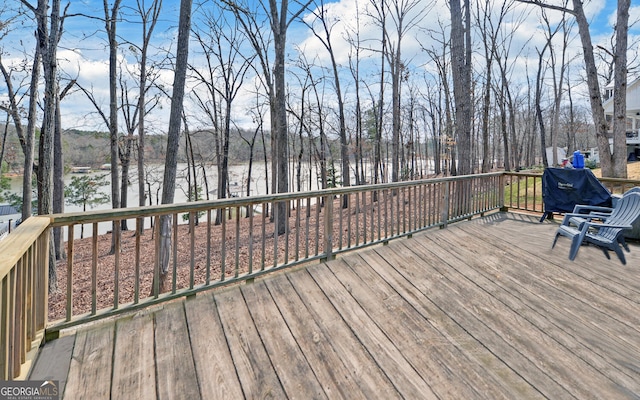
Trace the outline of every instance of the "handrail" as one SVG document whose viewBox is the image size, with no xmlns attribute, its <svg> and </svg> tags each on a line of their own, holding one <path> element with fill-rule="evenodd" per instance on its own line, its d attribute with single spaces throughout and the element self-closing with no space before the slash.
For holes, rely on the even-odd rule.
<svg viewBox="0 0 640 400">
<path fill-rule="evenodd" d="M 339 253 L 403 237 L 434 226 L 444 227 L 449 223 L 501 208 L 504 196 L 501 188 L 502 173 L 484 174 L 337 188 L 333 189 L 132 208 L 51 215 L 51 227 L 64 227 L 69 230 L 67 245 L 67 260 L 58 269 L 64 279 L 59 280 L 62 288 L 51 300 L 52 304 L 65 303 L 64 312 L 52 311 L 52 318 L 62 318 L 50 324 L 47 330 L 51 335 L 66 327 L 130 310 L 234 282 L 249 280 L 272 271 L 310 261 L 331 259 Z M 149 286 L 150 278 L 159 275 L 159 257 L 147 262 L 143 260 L 146 253 L 158 254 L 161 247 L 158 221 L 164 216 L 171 216 L 171 237 L 180 239 L 171 241 L 167 290 L 161 293 L 156 286 Z M 98 225 L 106 223 L 118 228 L 117 222 L 127 219 L 136 224 L 132 234 L 116 236 L 116 241 L 97 242 Z M 105 277 L 105 270 L 113 291 L 108 293 L 108 301 L 100 301 L 98 281 Z M 74 237 L 78 226 L 91 224 L 92 238 L 80 241 Z M 275 221 L 282 209 L 287 215 L 284 234 L 275 234 Z M 187 224 L 177 224 L 181 214 L 189 215 Z M 80 248 L 92 255 L 83 257 L 78 255 Z M 154 231 L 148 229 L 150 217 L 154 219 Z M 144 226 L 147 219 L 145 235 L 137 234 Z M 203 219 L 196 224 L 196 216 L 203 213 Z"/>
<path fill-rule="evenodd" d="M 0 242 L 0 365 L 1 379 L 6 380 L 18 378 L 24 376 L 42 340 L 48 317 L 48 287 L 49 231 L 50 219 L 45 217 L 32 217 L 23 222 L 6 238 Z"/>
</svg>

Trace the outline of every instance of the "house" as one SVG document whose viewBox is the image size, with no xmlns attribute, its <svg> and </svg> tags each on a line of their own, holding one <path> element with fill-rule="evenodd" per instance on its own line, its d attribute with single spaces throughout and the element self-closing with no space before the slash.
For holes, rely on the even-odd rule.
<svg viewBox="0 0 640 400">
<path fill-rule="evenodd" d="M 640 77 L 639 77 L 627 84 L 626 108 L 627 118 L 626 130 L 628 154 L 630 160 L 636 160 L 640 159 Z M 614 86 L 611 84 L 605 88 L 605 99 L 603 105 L 607 121 L 611 122 L 613 118 L 613 100 Z"/>
</svg>

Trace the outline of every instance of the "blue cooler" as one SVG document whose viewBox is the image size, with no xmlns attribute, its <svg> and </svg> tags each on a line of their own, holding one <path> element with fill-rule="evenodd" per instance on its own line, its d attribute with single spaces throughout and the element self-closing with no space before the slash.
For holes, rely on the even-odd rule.
<svg viewBox="0 0 640 400">
<path fill-rule="evenodd" d="M 573 154 L 573 159 L 572 164 L 574 168 L 584 168 L 584 155 L 578 150 L 576 150 Z"/>
</svg>

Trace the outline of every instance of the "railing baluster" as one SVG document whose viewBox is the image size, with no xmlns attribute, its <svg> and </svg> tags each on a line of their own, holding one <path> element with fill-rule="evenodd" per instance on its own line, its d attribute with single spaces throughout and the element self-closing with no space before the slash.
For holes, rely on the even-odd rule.
<svg viewBox="0 0 640 400">
<path fill-rule="evenodd" d="M 189 284 L 189 288 L 193 290 L 195 277 L 194 278 L 195 272 L 195 225 L 196 213 L 192 211 L 189 214 L 189 234 L 190 242 L 189 240 L 190 251 L 190 255 L 191 255 L 190 259 Z M 177 241 L 177 235 L 176 238 Z"/>
<path fill-rule="evenodd" d="M 351 248 L 352 238 L 352 203 L 350 200 L 348 204 L 347 219 L 347 248 Z M 356 203 L 357 201 L 357 193 L 356 195 Z"/>
<path fill-rule="evenodd" d="M 67 294 L 66 313 L 66 321 L 70 321 L 72 316 L 73 300 L 73 267 L 74 245 L 74 229 L 75 225 L 70 225 L 68 229 L 67 256 L 67 286 L 66 290 Z"/>
<path fill-rule="evenodd" d="M 278 261 L 278 251 L 279 229 L 278 225 L 279 221 L 279 217 L 280 209 L 279 204 L 275 203 L 272 203 L 273 219 L 273 239 L 274 237 L 273 246 L 273 262 L 272 267 L 276 268 Z"/>
<path fill-rule="evenodd" d="M 359 244 L 360 234 L 360 211 L 361 213 L 360 206 L 360 196 L 356 195 L 355 214 L 355 244 L 356 248 Z"/>
<path fill-rule="evenodd" d="M 262 235 L 261 246 L 261 266 L 260 270 L 263 271 L 265 268 L 265 264 L 266 242 L 266 218 L 268 203 L 262 203 L 262 216 L 261 220 L 262 222 L 261 231 Z"/>
<path fill-rule="evenodd" d="M 225 281 L 226 277 L 226 215 L 225 208 L 221 208 L 217 210 L 220 217 L 221 231 L 220 242 L 221 240 L 221 272 L 220 281 Z"/>
<path fill-rule="evenodd" d="M 305 219 L 305 258 L 309 258 L 310 252 L 309 248 L 310 236 L 310 227 L 311 205 L 311 196 L 306 198 Z"/>
<path fill-rule="evenodd" d="M 362 202 L 363 204 L 362 209 L 363 233 L 363 244 L 367 244 L 367 211 L 366 192 L 361 192 L 362 198 Z"/>
<path fill-rule="evenodd" d="M 234 277 L 238 278 L 239 274 L 239 261 L 240 253 L 239 255 L 240 243 L 240 218 L 241 210 L 239 206 L 235 210 L 236 214 L 235 223 L 236 221 L 235 228 L 235 256 Z"/>
<path fill-rule="evenodd" d="M 115 220 L 114 223 L 114 274 L 114 290 L 113 305 L 113 309 L 118 309 L 119 305 L 119 290 L 120 284 L 119 280 L 120 274 L 120 263 L 121 241 L 121 220 Z"/>
<path fill-rule="evenodd" d="M 285 237 L 284 256 L 284 264 L 288 264 L 289 262 L 289 230 L 290 208 L 290 202 L 286 200 L 286 204 L 285 202 L 286 207 L 284 207 L 286 213 L 284 217 L 285 225 L 284 233 Z"/>
<path fill-rule="evenodd" d="M 211 283 L 211 249 L 212 221 L 212 211 L 210 208 L 207 212 L 207 226 L 206 249 L 206 269 L 205 284 L 208 285 Z"/>
<path fill-rule="evenodd" d="M 300 230 L 300 222 L 301 204 L 301 200 L 299 197 L 296 201 L 295 205 L 296 209 L 295 226 L 295 255 L 294 260 L 297 261 L 299 260 L 299 253 L 300 235 L 301 231 Z"/>
<path fill-rule="evenodd" d="M 173 257 L 172 263 L 173 267 L 172 269 L 173 273 L 172 280 L 172 293 L 176 293 L 177 289 L 177 259 L 178 251 L 177 253 L 178 235 L 178 214 L 174 213 L 172 216 L 173 229 L 172 242 L 171 240 L 172 245 Z"/>
<path fill-rule="evenodd" d="M 92 284 L 91 282 L 92 304 L 91 314 L 95 315 L 97 311 L 97 276 L 98 272 L 97 268 L 98 258 L 98 223 L 93 222 L 92 227 L 92 255 L 91 276 Z"/>
<path fill-rule="evenodd" d="M 155 217 L 156 221 L 154 226 L 155 248 L 155 258 L 153 285 L 152 291 L 154 300 L 158 298 L 160 291 L 160 275 L 161 267 L 160 265 L 161 261 L 160 257 L 161 243 L 161 231 L 162 233 L 161 225 L 163 218 L 159 215 Z"/>
<path fill-rule="evenodd" d="M 248 263 L 249 261 L 248 270 L 249 275 L 253 273 L 253 238 L 254 220 L 253 203 L 248 210 L 249 214 L 249 222 L 248 245 Z M 209 284 L 207 281 L 207 285 Z"/>
<path fill-rule="evenodd" d="M 349 201 L 350 201 L 349 196 L 349 194 L 342 194 L 341 199 L 340 203 L 341 203 L 339 210 L 340 208 L 339 214 L 340 212 L 338 224 L 339 222 L 339 234 L 337 239 L 338 241 L 338 249 L 342 251 L 343 245 L 343 215 L 344 211 L 348 209 Z M 345 206 L 347 207 L 342 207 Z"/>
<path fill-rule="evenodd" d="M 134 299 L 133 303 L 138 305 L 140 297 L 139 295 L 140 289 L 140 262 L 141 240 L 141 233 L 144 228 L 144 220 L 141 218 L 136 218 L 136 222 L 135 227 L 136 230 L 135 235 L 135 260 L 134 283 Z M 94 232 L 93 237 L 97 236 L 97 228 L 98 227 L 94 228 Z M 92 310 L 92 313 L 95 314 L 95 310 Z"/>
<path fill-rule="evenodd" d="M 316 201 L 315 208 L 316 212 L 315 225 L 315 256 L 319 256 L 320 229 L 319 227 L 320 217 L 320 213 L 322 205 L 322 198 L 320 197 L 316 197 Z"/>
</svg>

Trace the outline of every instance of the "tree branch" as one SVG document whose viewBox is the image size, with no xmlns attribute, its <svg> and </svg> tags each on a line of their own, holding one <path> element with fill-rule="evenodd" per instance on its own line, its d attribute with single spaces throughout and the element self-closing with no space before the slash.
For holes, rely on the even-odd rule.
<svg viewBox="0 0 640 400">
<path fill-rule="evenodd" d="M 564 7 L 545 3 L 539 0 L 515 0 L 521 3 L 526 4 L 535 5 L 544 8 L 550 9 L 567 13 L 575 16 L 576 14 L 574 10 Z"/>
</svg>

